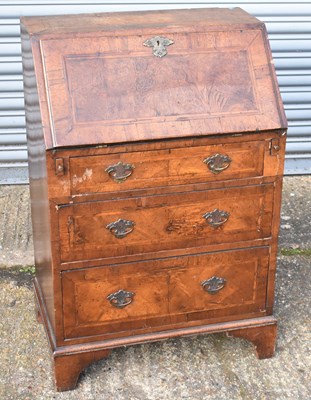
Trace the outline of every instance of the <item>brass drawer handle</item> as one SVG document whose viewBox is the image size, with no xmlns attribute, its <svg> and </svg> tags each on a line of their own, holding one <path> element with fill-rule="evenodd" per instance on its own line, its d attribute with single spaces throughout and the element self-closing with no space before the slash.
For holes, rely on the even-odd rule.
<svg viewBox="0 0 311 400">
<path fill-rule="evenodd" d="M 218 174 L 229 167 L 232 160 L 231 160 L 229 156 L 217 153 L 203 160 L 203 161 L 208 167 L 211 172 L 215 174 Z"/>
<path fill-rule="evenodd" d="M 107 300 L 109 300 L 110 304 L 115 307 L 118 308 L 123 308 L 132 303 L 135 293 L 127 291 L 126 291 L 122 289 L 118 291 L 107 296 Z"/>
<path fill-rule="evenodd" d="M 108 174 L 115 182 L 120 183 L 124 182 L 128 177 L 132 175 L 135 166 L 131 164 L 127 164 L 120 161 L 116 164 L 107 167 L 105 170 Z"/>
<path fill-rule="evenodd" d="M 202 216 L 206 221 L 208 224 L 214 227 L 216 227 L 220 226 L 225 223 L 228 219 L 230 215 L 230 213 L 222 210 L 216 209 L 214 210 L 206 213 Z"/>
<path fill-rule="evenodd" d="M 106 226 L 106 227 L 115 237 L 119 239 L 123 238 L 133 231 L 135 224 L 133 221 L 121 219 L 118 219 L 118 220 L 111 223 Z"/>
<path fill-rule="evenodd" d="M 201 281 L 201 285 L 206 292 L 210 294 L 214 294 L 218 293 L 221 289 L 223 289 L 226 283 L 226 281 L 224 278 L 216 277 L 218 276 L 214 276 L 202 282 Z"/>
</svg>

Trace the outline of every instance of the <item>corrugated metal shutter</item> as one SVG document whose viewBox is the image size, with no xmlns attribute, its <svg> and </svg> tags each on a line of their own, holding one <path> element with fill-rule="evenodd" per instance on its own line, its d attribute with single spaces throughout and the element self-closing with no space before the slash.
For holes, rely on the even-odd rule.
<svg viewBox="0 0 311 400">
<path fill-rule="evenodd" d="M 23 99 L 23 93 L 19 21 L 20 15 L 40 15 L 133 10 L 181 8 L 193 7 L 240 7 L 266 22 L 276 67 L 279 82 L 289 124 L 289 132 L 286 163 L 286 174 L 292 174 L 311 173 L 311 1 L 275 1 L 259 0 L 255 2 L 246 1 L 238 3 L 234 3 L 230 1 L 212 2 L 180 2 L 172 0 L 168 2 L 163 1 L 145 2 L 139 1 L 105 2 L 93 0 L 88 1 L 43 1 L 35 0 L 31 1 L 21 0 L 4 1 L 0 0 L 0 183 L 27 183 L 27 157 Z"/>
</svg>

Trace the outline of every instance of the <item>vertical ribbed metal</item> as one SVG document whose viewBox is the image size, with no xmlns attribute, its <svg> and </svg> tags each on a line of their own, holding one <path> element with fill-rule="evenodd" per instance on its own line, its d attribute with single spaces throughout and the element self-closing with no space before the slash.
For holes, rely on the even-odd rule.
<svg viewBox="0 0 311 400">
<path fill-rule="evenodd" d="M 151 4 L 145 1 L 121 1 L 117 3 L 92 0 L 91 4 L 86 1 L 32 1 L 22 0 L 0 1 L 0 183 L 18 183 L 27 182 L 27 159 L 23 91 L 19 19 L 20 15 L 42 15 L 134 10 L 206 7 L 234 7 L 239 6 L 255 16 L 266 22 L 278 77 L 289 125 L 289 134 L 287 146 L 286 167 L 286 174 L 305 173 L 311 173 L 311 1 L 265 1 L 233 3 L 229 1 L 213 2 L 202 2 L 155 1 Z"/>
</svg>

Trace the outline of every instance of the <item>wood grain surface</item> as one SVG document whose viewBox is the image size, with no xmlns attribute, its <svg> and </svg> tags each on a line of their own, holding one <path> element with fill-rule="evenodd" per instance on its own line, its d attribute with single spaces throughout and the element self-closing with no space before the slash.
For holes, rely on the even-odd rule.
<svg viewBox="0 0 311 400">
<path fill-rule="evenodd" d="M 68 338 L 121 331 L 202 319 L 260 311 L 265 312 L 265 304 L 269 251 L 268 247 L 244 250 L 212 253 L 149 261 L 132 264 L 93 268 L 66 272 L 62 273 L 64 304 L 64 315 L 65 337 Z M 120 290 L 124 290 L 134 293 L 132 303 L 122 308 L 114 307 L 107 298 L 111 294 Z M 226 280 L 225 286 L 213 295 L 205 291 L 200 283 L 215 276 Z"/>
<path fill-rule="evenodd" d="M 184 30 L 186 26 L 190 31 L 205 31 L 211 28 L 225 30 L 227 25 L 251 29 L 256 25 L 260 25 L 263 23 L 240 8 L 228 9 L 230 8 L 198 8 L 196 9 L 190 9 L 125 12 L 70 15 L 23 17 L 21 19 L 22 24 L 26 26 L 30 34 L 34 36 L 53 37 L 58 37 L 65 34 L 76 37 L 84 36 L 88 33 L 100 35 L 104 33 L 111 34 L 122 31 L 127 32 L 131 31 L 135 35 L 137 30 L 147 29 L 145 28 L 153 29 Z"/>
<path fill-rule="evenodd" d="M 274 188 L 272 184 L 266 185 L 187 193 L 177 193 L 173 195 L 166 195 L 118 200 L 74 204 L 59 208 L 59 229 L 61 256 L 62 261 L 76 261 L 86 259 L 101 258 L 131 254 L 144 253 L 168 249 L 185 248 L 229 242 L 237 242 L 242 240 L 261 239 L 270 237 L 273 206 L 273 196 Z M 134 224 L 132 232 L 120 239 L 115 236 L 106 226 L 120 219 L 130 221 Z M 203 217 L 204 213 L 213 212 L 216 208 L 230 214 L 228 219 L 223 225 L 216 227 L 210 225 Z"/>
<path fill-rule="evenodd" d="M 74 157 L 70 159 L 71 193 L 76 194 L 137 189 L 147 187 L 155 187 L 198 182 L 217 181 L 257 176 L 263 176 L 265 141 L 253 141 L 243 143 L 222 143 L 215 145 L 157 151 L 148 151 L 131 153 L 127 152 L 118 154 L 102 156 Z M 107 172 L 107 168 L 121 162 L 132 165 L 133 169 L 131 176 L 121 183 L 116 182 Z M 215 174 L 203 161 L 218 154 L 228 156 L 231 160 L 227 169 Z"/>
<path fill-rule="evenodd" d="M 253 19 L 252 29 L 246 29 L 238 26 L 233 18 L 231 25 L 215 30 L 213 24 L 208 28 L 208 20 L 202 23 L 206 30 L 202 30 L 195 24 L 199 16 L 197 9 L 188 13 L 190 19 L 179 20 L 180 26 L 174 30 L 162 24 L 155 33 L 153 22 L 140 27 L 140 33 L 135 35 L 131 30 L 121 30 L 112 36 L 104 29 L 81 36 L 72 33 L 69 22 L 67 32 L 57 38 L 57 34 L 47 34 L 48 30 L 31 36 L 37 75 L 42 75 L 38 81 L 40 101 L 44 109 L 48 103 L 50 117 L 44 112 L 43 121 L 46 148 L 81 145 L 114 143 L 196 136 L 286 128 L 286 121 L 280 100 L 264 26 Z M 156 35 L 168 38 L 174 42 L 169 48 L 168 54 L 164 58 L 155 57 L 149 47 L 144 46 L 144 42 Z M 179 17 L 175 12 L 158 13 L 159 21 Z M 23 19 L 23 26 L 31 25 L 31 19 Z M 223 11 L 219 10 L 219 15 L 212 11 L 217 20 Z M 35 48 L 40 40 L 40 54 Z M 224 15 L 223 25 L 227 25 L 227 19 Z M 130 15 L 126 13 L 125 18 L 131 19 Z M 133 16 L 134 26 L 137 17 Z M 191 23 L 191 14 L 195 18 Z"/>
<path fill-rule="evenodd" d="M 286 137 L 286 130 L 255 133 L 244 135 L 239 134 L 176 139 L 91 147 L 50 150 L 46 152 L 46 158 L 48 178 L 48 192 L 49 198 L 59 205 L 64 203 L 85 201 L 85 196 L 92 201 L 96 199 L 106 199 L 136 196 L 143 196 L 145 187 L 150 195 L 166 192 L 180 191 L 182 186 L 182 190 L 200 190 L 197 184 L 203 187 L 205 182 L 205 188 L 220 188 L 240 185 L 249 185 L 271 181 L 277 176 L 282 176 L 284 160 Z M 126 163 L 131 162 L 135 167 L 131 176 L 120 184 L 113 181 L 104 170 L 118 161 Z M 202 161 L 206 155 L 211 156 L 217 153 L 228 155 L 233 160 L 227 169 L 218 174 L 213 174 L 207 166 Z M 59 159 L 63 164 L 63 174 L 56 174 L 56 164 Z M 279 143 L 280 150 L 272 155 L 271 150 L 272 143 Z M 178 163 L 177 154 L 181 158 Z M 263 160 L 260 159 L 263 150 Z M 112 161 L 106 164 L 104 160 Z"/>
</svg>

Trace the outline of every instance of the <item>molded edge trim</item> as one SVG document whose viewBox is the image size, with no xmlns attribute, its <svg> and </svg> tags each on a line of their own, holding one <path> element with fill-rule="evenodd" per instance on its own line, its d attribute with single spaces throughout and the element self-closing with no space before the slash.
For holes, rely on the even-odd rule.
<svg viewBox="0 0 311 400">
<path fill-rule="evenodd" d="M 55 349 L 54 355 L 59 355 L 72 354 L 93 351 L 98 351 L 104 349 L 111 349 L 131 345 L 141 344 L 147 342 L 154 342 L 168 339 L 173 337 L 188 336 L 213 333 L 227 332 L 239 329 L 271 325 L 275 325 L 277 321 L 274 316 L 267 316 L 269 317 L 256 318 L 252 319 L 229 322 L 206 325 L 193 327 L 176 329 L 153 333 L 138 335 L 122 338 L 112 339 L 80 345 L 63 346 Z"/>
</svg>

